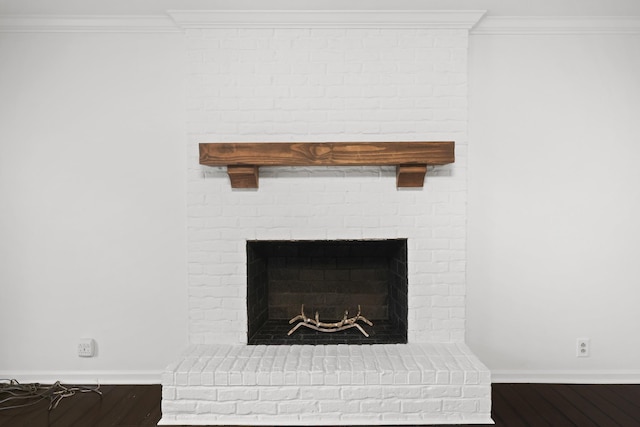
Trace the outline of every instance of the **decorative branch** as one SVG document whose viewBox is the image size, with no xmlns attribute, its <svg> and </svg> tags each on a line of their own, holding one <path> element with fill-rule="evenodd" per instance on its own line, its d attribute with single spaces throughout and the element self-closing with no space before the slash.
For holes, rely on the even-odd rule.
<svg viewBox="0 0 640 427">
<path fill-rule="evenodd" d="M 287 334 L 289 336 L 302 326 L 321 332 L 332 333 L 356 327 L 365 337 L 369 337 L 369 334 L 356 322 L 361 321 L 372 327 L 373 323 L 361 315 L 361 308 L 359 304 L 356 316 L 349 318 L 347 309 L 341 321 L 330 323 L 320 322 L 318 310 L 315 314 L 315 319 L 306 316 L 304 312 L 304 304 L 301 305 L 301 313 L 290 320 L 289 324 L 299 321 Z"/>
</svg>

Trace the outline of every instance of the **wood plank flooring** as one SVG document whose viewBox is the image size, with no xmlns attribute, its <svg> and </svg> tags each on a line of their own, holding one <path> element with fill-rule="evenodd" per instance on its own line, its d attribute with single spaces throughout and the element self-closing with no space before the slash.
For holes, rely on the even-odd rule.
<svg viewBox="0 0 640 427">
<path fill-rule="evenodd" d="M 640 427 L 640 385 L 579 385 L 557 384 L 492 384 L 493 407 L 492 416 L 498 427 L 536 427 L 540 426 L 565 427 Z M 0 427 L 143 427 L 156 426 L 161 416 L 161 385 L 103 385 L 101 389 L 103 393 L 102 397 L 94 393 L 82 393 L 62 400 L 56 409 L 48 412 L 48 402 L 44 401 L 30 407 L 20 409 L 0 410 Z"/>
<path fill-rule="evenodd" d="M 0 410 L 0 427 L 105 427 L 109 426 L 130 427 L 145 427 L 156 426 L 160 419 L 161 385 L 101 385 L 102 396 L 95 393 L 80 393 L 62 400 L 56 409 L 48 411 L 49 401 L 44 401 L 32 406 L 18 409 Z"/>
</svg>

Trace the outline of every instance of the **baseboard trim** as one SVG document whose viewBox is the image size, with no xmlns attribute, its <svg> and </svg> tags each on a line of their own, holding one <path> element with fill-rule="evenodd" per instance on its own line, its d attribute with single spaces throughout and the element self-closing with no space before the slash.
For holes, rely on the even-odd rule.
<svg viewBox="0 0 640 427">
<path fill-rule="evenodd" d="M 549 383 L 586 384 L 640 384 L 640 370 L 631 370 L 627 371 L 615 370 L 572 370 L 568 371 L 552 370 L 547 371 L 537 370 L 491 370 L 491 377 L 492 383 Z"/>
<path fill-rule="evenodd" d="M 65 384 L 139 384 L 143 385 L 154 384 L 160 384 L 162 371 L 2 371 L 0 374 L 0 380 L 9 380 L 14 379 L 21 383 L 35 383 L 50 384 L 59 381 Z"/>
<path fill-rule="evenodd" d="M 640 384 L 640 370 L 631 370 L 625 371 L 615 370 L 581 371 L 539 370 L 491 370 L 491 383 L 552 383 L 589 384 Z M 57 381 L 70 384 L 160 384 L 162 371 L 26 371 L 2 371 L 0 375 L 0 380 L 7 380 L 14 379 L 22 383 L 53 383 Z"/>
</svg>

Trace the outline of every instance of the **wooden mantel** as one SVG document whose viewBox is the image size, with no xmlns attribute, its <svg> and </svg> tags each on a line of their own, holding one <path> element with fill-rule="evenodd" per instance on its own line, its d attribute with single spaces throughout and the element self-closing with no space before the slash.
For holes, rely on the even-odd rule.
<svg viewBox="0 0 640 427">
<path fill-rule="evenodd" d="M 254 142 L 240 143 L 199 143 L 200 164 L 208 166 L 227 166 L 232 188 L 258 188 L 259 166 L 381 166 L 396 165 L 396 187 L 423 187 L 427 165 L 442 165 L 454 162 L 454 141 L 412 141 L 410 142 L 338 142 L 306 143 L 302 142 L 288 143 L 273 142 L 258 143 Z"/>
</svg>

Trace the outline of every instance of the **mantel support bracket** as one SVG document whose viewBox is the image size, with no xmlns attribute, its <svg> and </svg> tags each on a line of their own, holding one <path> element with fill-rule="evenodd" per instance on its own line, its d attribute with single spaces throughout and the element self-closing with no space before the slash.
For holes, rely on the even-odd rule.
<svg viewBox="0 0 640 427">
<path fill-rule="evenodd" d="M 396 168 L 396 185 L 398 188 L 407 187 L 423 187 L 427 168 L 427 164 L 419 164 L 417 165 L 398 165 Z"/>
<path fill-rule="evenodd" d="M 259 167 L 255 165 L 227 165 L 227 172 L 230 179 L 232 188 L 258 188 L 259 174 Z"/>
</svg>

